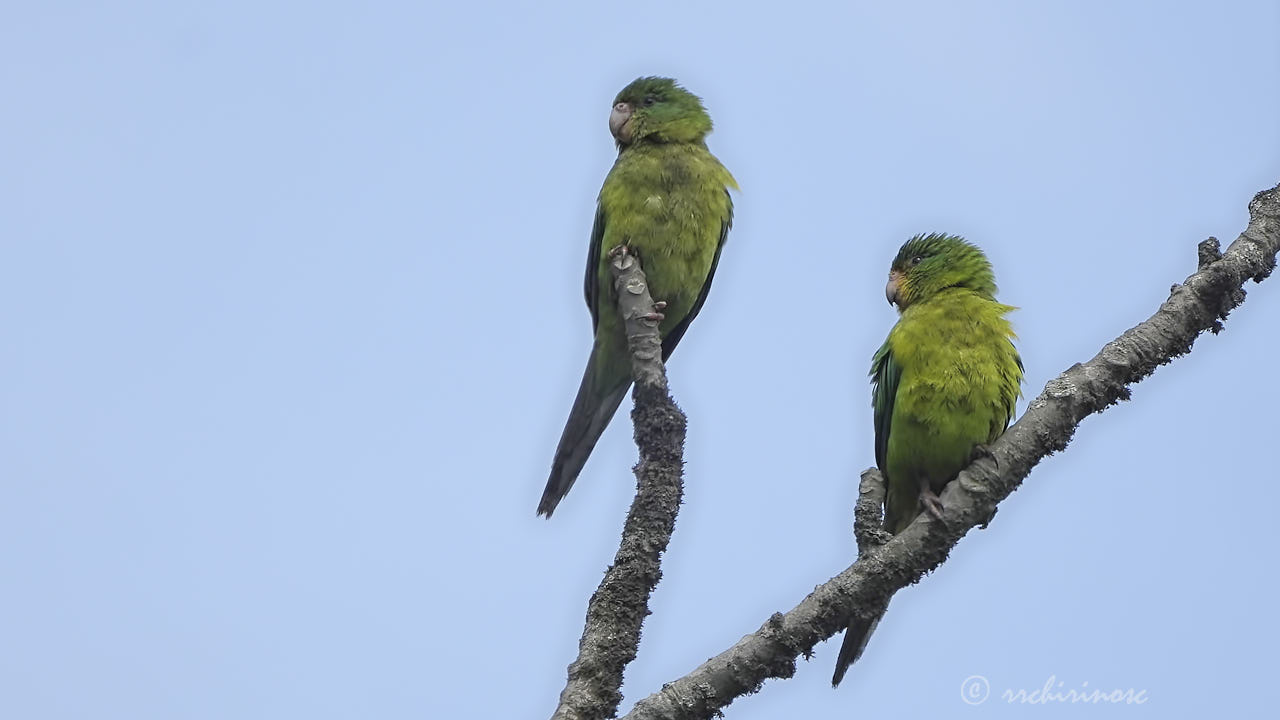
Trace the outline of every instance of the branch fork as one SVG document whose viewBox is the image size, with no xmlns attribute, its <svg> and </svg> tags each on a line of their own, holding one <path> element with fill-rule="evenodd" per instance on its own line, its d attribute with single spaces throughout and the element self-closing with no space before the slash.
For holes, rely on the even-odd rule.
<svg viewBox="0 0 1280 720">
<path fill-rule="evenodd" d="M 683 449 L 687 420 L 668 392 L 659 330 L 660 310 L 666 305 L 653 302 L 639 258 L 622 245 L 610 253 L 609 266 L 631 356 L 634 406 L 632 417 L 640 460 L 633 469 L 638 489 L 626 518 L 618 553 L 589 602 L 578 658 L 569 666 L 567 682 L 552 720 L 599 720 L 616 716 L 621 697 L 623 670 L 636 656 L 643 619 L 649 614 L 648 601 L 661 576 L 660 559 L 670 541 L 683 492 Z"/>
</svg>

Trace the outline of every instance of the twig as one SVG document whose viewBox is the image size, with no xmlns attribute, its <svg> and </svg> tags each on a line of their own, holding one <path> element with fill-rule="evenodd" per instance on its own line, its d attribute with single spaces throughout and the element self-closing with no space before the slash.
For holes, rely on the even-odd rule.
<svg viewBox="0 0 1280 720">
<path fill-rule="evenodd" d="M 621 699 L 620 689 L 625 666 L 635 657 L 650 596 L 661 576 L 660 558 L 672 535 L 683 491 L 682 476 L 686 419 L 668 392 L 657 322 L 653 317 L 654 307 L 639 260 L 624 250 L 613 255 L 610 266 L 631 354 L 635 406 L 631 414 L 640 460 L 634 468 L 638 488 L 624 525 L 619 551 L 589 603 L 578 658 L 569 666 L 568 681 L 552 719 L 596 720 L 615 716 Z"/>
<path fill-rule="evenodd" d="M 1200 333 L 1221 331 L 1221 322 L 1244 298 L 1243 284 L 1250 279 L 1259 282 L 1272 273 L 1280 245 L 1280 185 L 1256 195 L 1249 205 L 1250 224 L 1220 257 L 1214 239 L 1200 244 L 1198 270 L 1177 286 L 1155 314 L 1108 344 L 1088 363 L 1074 365 L 1049 383 L 1018 422 L 989 447 L 993 457 L 976 460 L 942 493 L 945 525 L 924 516 L 883 545 L 869 548 L 852 566 L 819 587 L 785 615 L 776 613 L 756 632 L 639 703 L 624 718 L 700 719 L 713 717 L 737 697 L 758 690 L 765 679 L 790 677 L 795 671 L 795 658 L 842 629 L 855 609 L 883 607 L 894 593 L 940 565 L 960 538 L 972 528 L 989 521 L 998 503 L 1013 491 L 1041 459 L 1066 447 L 1082 419 L 1129 397 L 1129 386 L 1151 374 L 1158 366 L 1188 352 Z"/>
</svg>

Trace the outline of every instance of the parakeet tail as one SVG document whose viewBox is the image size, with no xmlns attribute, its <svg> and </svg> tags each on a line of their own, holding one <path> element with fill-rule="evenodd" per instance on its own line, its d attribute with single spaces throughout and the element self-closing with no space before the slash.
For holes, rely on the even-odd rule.
<svg viewBox="0 0 1280 720">
<path fill-rule="evenodd" d="M 558 504 L 573 485 L 598 440 L 624 398 L 630 385 L 629 373 L 623 376 L 622 382 L 600 377 L 599 365 L 593 352 L 554 456 L 552 469 L 537 510 L 537 514 L 550 517 Z"/>
<path fill-rule="evenodd" d="M 868 620 L 855 616 L 850 622 L 845 634 L 838 656 L 832 680 L 832 688 L 838 687 L 849 667 L 860 658 L 871 635 L 883 616 L 883 612 Z"/>
</svg>

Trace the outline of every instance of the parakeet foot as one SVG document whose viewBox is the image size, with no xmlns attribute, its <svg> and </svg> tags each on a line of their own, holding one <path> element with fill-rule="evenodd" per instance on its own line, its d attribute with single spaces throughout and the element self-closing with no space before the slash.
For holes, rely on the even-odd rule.
<svg viewBox="0 0 1280 720">
<path fill-rule="evenodd" d="M 919 499 L 920 503 L 925 511 L 934 519 L 943 522 L 943 506 L 938 495 L 930 488 L 925 486 L 920 488 Z"/>
<path fill-rule="evenodd" d="M 613 247 L 606 256 L 611 260 L 629 255 L 643 262 L 640 252 L 635 248 L 625 243 Z"/>
</svg>

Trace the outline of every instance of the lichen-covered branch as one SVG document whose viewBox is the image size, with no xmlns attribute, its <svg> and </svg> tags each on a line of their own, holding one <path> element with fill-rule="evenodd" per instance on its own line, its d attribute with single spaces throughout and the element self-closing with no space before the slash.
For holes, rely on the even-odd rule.
<svg viewBox="0 0 1280 720">
<path fill-rule="evenodd" d="M 868 468 L 861 473 L 858 499 L 855 506 L 855 536 L 860 555 L 865 555 L 875 548 L 880 546 L 892 538 L 891 534 L 883 529 L 883 505 L 887 489 L 882 475 L 877 468 Z"/>
<path fill-rule="evenodd" d="M 1156 368 L 1189 351 L 1202 332 L 1219 332 L 1228 313 L 1243 301 L 1245 281 L 1263 281 L 1274 269 L 1280 244 L 1280 190 L 1279 186 L 1258 194 L 1249 205 L 1250 223 L 1224 254 L 1212 238 L 1200 244 L 1197 271 L 1172 289 L 1169 297 L 1152 316 L 1105 345 L 1091 361 L 1075 365 L 1048 383 L 1023 416 L 990 446 L 991 457 L 978 459 L 943 491 L 944 523 L 923 515 L 906 530 L 879 546 L 876 536 L 859 531 L 860 555 L 854 564 L 818 588 L 786 614 L 774 613 L 761 628 L 658 692 L 638 702 L 626 719 L 700 719 L 713 717 L 737 697 L 757 690 L 766 679 L 791 677 L 796 658 L 842 629 L 858 608 L 883 607 L 894 593 L 940 565 L 963 534 L 990 520 L 998 503 L 1013 491 L 1041 459 L 1066 447 L 1082 419 L 1129 397 L 1129 386 L 1151 374 Z M 860 525 L 870 503 L 866 473 L 857 510 Z"/>
<path fill-rule="evenodd" d="M 620 689 L 625 666 L 635 657 L 650 596 L 661 576 L 660 558 L 672 535 L 683 491 L 682 476 L 686 419 L 668 393 L 655 310 L 639 260 L 625 251 L 614 253 L 610 266 L 631 353 L 635 404 L 631 415 L 640 459 L 634 470 L 639 486 L 625 522 L 620 547 L 604 578 L 590 600 L 578 658 L 569 666 L 568 680 L 552 719 L 599 720 L 615 716 L 621 699 Z"/>
</svg>

